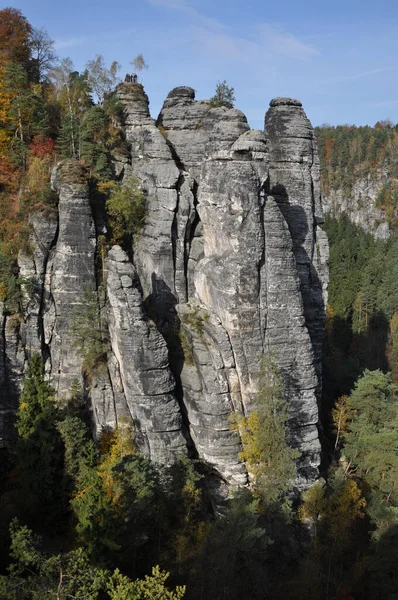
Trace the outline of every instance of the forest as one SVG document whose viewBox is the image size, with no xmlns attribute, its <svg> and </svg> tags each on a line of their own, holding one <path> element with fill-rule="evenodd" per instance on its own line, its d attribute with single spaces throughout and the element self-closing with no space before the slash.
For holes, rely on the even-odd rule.
<svg viewBox="0 0 398 600">
<path fill-rule="evenodd" d="M 343 125 L 335 127 L 325 125 L 315 128 L 320 157 L 322 193 L 327 196 L 331 190 L 343 190 L 345 197 L 351 197 L 352 188 L 356 181 L 362 179 L 371 179 L 382 180 L 383 184 L 379 188 L 376 200 L 376 206 L 384 211 L 387 220 L 393 227 L 397 227 L 398 191 L 398 126 L 393 124 L 390 120 L 376 122 L 375 127 L 365 126 Z"/>
<path fill-rule="evenodd" d="M 328 217 L 325 226 L 330 242 L 330 283 L 324 349 L 324 391 L 321 405 L 323 458 L 320 480 L 300 495 L 293 485 L 297 452 L 288 445 L 285 425 L 289 415 L 281 378 L 272 356 L 263 358 L 258 409 L 247 417 L 231 418 L 231 427 L 242 431 L 242 457 L 251 472 L 251 489 L 242 489 L 223 505 L 215 505 L 209 487 L 209 467 L 204 461 L 182 458 L 171 468 L 156 466 L 137 451 L 133 432 L 127 422 L 94 438 L 85 393 L 77 382 L 65 403 L 55 403 L 55 391 L 46 379 L 44 364 L 38 353 L 31 356 L 15 420 L 15 440 L 0 453 L 0 598 L 6 600 L 81 599 L 90 600 L 246 600 L 257 599 L 382 600 L 398 598 L 398 568 L 396 560 L 398 534 L 398 235 L 386 242 L 376 241 L 343 217 L 338 222 Z M 0 293 L 5 313 L 17 321 L 23 310 L 23 296 L 31 283 L 19 275 L 16 260 L 19 250 L 27 249 L 30 214 L 56 212 L 56 196 L 50 189 L 50 174 L 55 163 L 62 158 L 79 161 L 89 181 L 92 206 L 105 208 L 109 228 L 101 248 L 117 242 L 128 250 L 133 236 L 138 235 L 146 210 L 136 180 L 122 188 L 112 169 L 111 152 L 123 153 L 125 142 L 118 126 L 121 109 L 112 91 L 118 80 L 118 63 L 107 66 L 101 56 L 94 57 L 79 74 L 69 59 L 57 60 L 52 40 L 46 30 L 33 28 L 19 10 L 7 7 L 0 11 Z M 380 192 L 380 206 L 398 207 L 395 179 L 398 175 L 397 148 L 398 129 L 390 122 L 380 122 L 374 127 L 318 127 L 323 191 L 342 186 L 348 194 L 355 179 L 385 169 L 386 185 Z M 76 339 L 88 375 L 101 366 L 102 341 L 88 325 L 94 309 L 87 298 L 87 312 L 75 318 Z"/>
</svg>

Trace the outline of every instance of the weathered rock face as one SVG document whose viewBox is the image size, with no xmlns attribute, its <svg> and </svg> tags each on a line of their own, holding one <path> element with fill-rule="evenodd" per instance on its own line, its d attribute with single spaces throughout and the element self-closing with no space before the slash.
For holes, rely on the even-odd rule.
<svg viewBox="0 0 398 600">
<path fill-rule="evenodd" d="M 179 181 L 180 172 L 173 159 L 172 153 L 165 139 L 149 115 L 148 100 L 141 84 L 121 84 L 117 89 L 117 94 L 124 108 L 124 124 L 126 140 L 129 146 L 128 163 L 124 166 L 124 179 L 134 176 L 140 180 L 147 199 L 147 218 L 144 234 L 135 249 L 135 263 L 145 295 L 151 299 L 153 313 L 158 316 L 157 324 L 162 332 L 170 330 L 175 298 L 174 254 L 175 250 L 175 216 L 178 205 L 178 196 L 177 185 Z"/>
<path fill-rule="evenodd" d="M 107 367 L 92 378 L 90 391 L 96 428 L 113 426 L 123 419 L 133 419 L 140 448 L 154 460 L 170 464 L 178 454 L 188 453 L 208 461 L 222 480 L 238 486 L 247 482 L 247 471 L 239 459 L 240 438 L 230 427 L 230 413 L 247 414 L 256 407 L 260 358 L 271 351 L 280 367 L 290 408 L 289 438 L 303 452 L 298 467 L 298 484 L 304 485 L 316 477 L 320 451 L 317 427 L 321 378 L 320 365 L 328 271 L 327 240 L 321 228 L 323 220 L 319 191 L 319 166 L 313 130 L 299 102 L 289 99 L 275 99 L 266 116 L 265 133 L 250 130 L 244 115 L 238 109 L 212 108 L 208 101 L 195 101 L 193 89 L 179 86 L 168 95 L 156 124 L 150 116 L 146 94 L 140 84 L 122 83 L 115 90 L 123 108 L 123 127 L 127 150 L 115 156 L 115 170 L 123 181 L 136 176 L 147 200 L 147 218 L 131 258 L 119 246 L 110 249 L 105 268 L 104 292 L 98 293 L 104 337 L 109 339 Z M 94 223 L 86 187 L 68 163 L 56 171 L 54 182 L 60 196 L 58 223 L 38 216 L 32 223 L 33 256 L 20 256 L 20 271 L 36 279 L 37 296 L 26 301 L 21 365 L 30 352 L 39 348 L 47 359 L 49 375 L 60 395 L 68 392 L 74 379 L 81 377 L 81 360 L 71 338 L 71 313 L 84 303 L 84 289 L 96 286 L 95 261 L 95 234 L 103 225 Z M 5 350 L 16 361 L 22 341 L 21 336 Z"/>
<path fill-rule="evenodd" d="M 286 392 L 292 407 L 292 437 L 303 453 L 302 470 L 304 477 L 309 476 L 309 471 L 317 465 L 319 449 L 317 426 L 318 414 L 315 393 L 317 382 L 314 366 L 314 355 L 303 314 L 303 305 L 290 234 L 283 215 L 274 198 L 266 195 L 265 188 L 268 183 L 268 156 L 266 138 L 261 132 L 248 132 L 239 138 L 228 153 L 224 151 L 214 155 L 205 162 L 202 169 L 198 208 L 203 225 L 204 257 L 198 264 L 195 277 L 196 292 L 201 304 L 222 322 L 218 326 L 226 331 L 233 362 L 229 378 L 234 384 L 234 408 L 246 414 L 255 407 L 258 388 L 258 376 L 261 356 L 269 352 L 275 355 L 285 380 Z"/>
<path fill-rule="evenodd" d="M 391 234 L 390 226 L 385 213 L 376 206 L 376 200 L 379 189 L 387 181 L 387 175 L 385 173 L 378 176 L 369 175 L 367 178 L 362 178 L 357 180 L 352 187 L 350 196 L 347 196 L 343 189 L 331 190 L 326 194 L 323 195 L 323 204 L 325 212 L 336 218 L 345 213 L 350 220 L 366 232 L 372 234 L 376 239 L 387 240 Z"/>
<path fill-rule="evenodd" d="M 121 381 L 127 405 L 134 422 L 139 424 L 138 442 L 144 452 L 155 460 L 164 463 L 171 463 L 176 455 L 186 453 L 186 444 L 181 432 L 182 426 L 181 413 L 175 395 L 175 381 L 168 364 L 168 355 L 166 343 L 154 324 L 146 319 L 143 312 L 143 305 L 139 282 L 136 272 L 127 255 L 119 246 L 114 246 L 109 254 L 108 261 L 107 294 L 109 306 L 108 318 L 111 347 L 119 367 Z"/>
<path fill-rule="evenodd" d="M 53 175 L 53 185 L 59 195 L 58 216 L 58 232 L 56 242 L 51 250 L 46 267 L 45 288 L 51 292 L 45 300 L 43 320 L 43 329 L 44 337 L 42 341 L 48 349 L 52 384 L 59 395 L 68 395 L 76 376 L 81 373 L 82 361 L 74 344 L 75 340 L 71 330 L 73 315 L 84 305 L 86 292 L 95 288 L 95 276 L 94 263 L 96 243 L 94 221 L 92 216 L 87 186 L 81 168 L 75 161 L 68 161 L 58 166 Z"/>
<path fill-rule="evenodd" d="M 174 149 L 183 168 L 188 170 L 195 178 L 199 178 L 201 164 L 206 155 L 210 155 L 218 150 L 229 149 L 234 141 L 242 134 L 250 129 L 245 116 L 240 110 L 223 107 L 213 108 L 207 100 L 195 101 L 195 93 L 193 89 L 188 87 L 179 87 L 172 90 L 165 101 L 158 118 L 157 123 Z"/>
<path fill-rule="evenodd" d="M 271 101 L 269 109 L 265 117 L 265 134 L 269 140 L 270 152 L 269 191 L 274 196 L 290 230 L 301 288 L 306 324 L 312 341 L 316 369 L 320 380 L 321 374 L 322 343 L 324 331 L 324 308 L 326 304 L 327 274 L 326 266 L 328 259 L 326 238 L 320 227 L 324 220 L 321 204 L 319 162 L 314 131 L 303 110 L 300 102 L 287 98 L 277 98 Z"/>
</svg>

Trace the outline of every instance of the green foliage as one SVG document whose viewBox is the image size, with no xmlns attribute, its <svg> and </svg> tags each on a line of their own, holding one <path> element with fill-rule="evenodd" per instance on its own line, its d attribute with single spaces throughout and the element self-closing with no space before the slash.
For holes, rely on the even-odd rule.
<svg viewBox="0 0 398 600">
<path fill-rule="evenodd" d="M 365 368 L 386 370 L 393 359 L 391 320 L 398 309 L 398 240 L 395 236 L 387 242 L 375 241 L 370 235 L 363 232 L 349 221 L 347 217 L 342 217 L 338 220 L 326 218 L 326 229 L 330 242 L 330 277 L 327 331 L 324 350 L 324 395 L 323 410 L 331 409 L 337 398 L 350 392 L 355 381 Z"/>
<path fill-rule="evenodd" d="M 21 312 L 23 297 L 24 299 L 24 293 L 31 294 L 33 291 L 33 283 L 25 278 L 18 276 L 18 271 L 14 260 L 0 251 L 0 300 L 4 301 L 5 305 L 4 307 L 7 314 L 17 314 Z"/>
<path fill-rule="evenodd" d="M 87 81 L 97 98 L 100 104 L 103 102 L 107 94 L 109 94 L 116 84 L 118 79 L 117 77 L 117 73 L 121 66 L 115 61 L 113 61 L 108 69 L 105 65 L 104 60 L 102 55 L 96 55 L 95 59 L 88 61 L 86 66 L 87 72 Z"/>
<path fill-rule="evenodd" d="M 46 598 L 57 598 L 57 600 L 65 600 L 72 598 L 83 600 L 94 600 L 108 598 L 112 600 L 183 600 L 185 593 L 185 586 L 178 586 L 172 592 L 165 584 L 170 574 L 156 566 L 152 568 L 152 575 L 132 581 L 117 569 L 112 575 L 107 570 L 96 567 L 92 564 L 88 555 L 82 548 L 54 555 L 47 555 L 41 550 L 42 540 L 25 526 L 20 526 L 17 520 L 13 520 L 10 527 L 12 562 L 8 568 L 9 575 L 0 576 L 0 600 L 42 600 Z M 105 595 L 106 590 L 109 595 Z"/>
<path fill-rule="evenodd" d="M 398 201 L 398 186 L 396 178 L 392 179 L 389 179 L 383 184 L 379 188 L 376 198 L 376 206 L 385 212 L 386 220 L 389 222 L 393 229 L 395 229 L 398 223 L 397 217 Z"/>
<path fill-rule="evenodd" d="M 352 414 L 349 430 L 345 435 L 345 443 L 343 449 L 343 453 L 350 462 L 350 467 L 366 485 L 368 490 L 368 513 L 378 527 L 378 534 L 393 522 L 397 523 L 398 515 L 398 491 L 395 486 L 398 476 L 398 400 L 395 394 L 397 390 L 392 383 L 390 374 L 384 374 L 380 370 L 371 372 L 366 370 L 356 384 L 355 388 L 350 397 L 349 403 Z"/>
<path fill-rule="evenodd" d="M 114 564 L 116 559 L 119 566 L 136 572 L 137 566 L 150 552 L 157 527 L 159 509 L 158 504 L 160 490 L 157 472 L 153 464 L 143 457 L 137 454 L 131 441 L 132 431 L 124 426 L 104 435 L 101 444 L 103 451 L 98 458 L 85 440 L 83 452 L 76 447 L 73 461 L 76 485 L 71 504 L 77 520 L 76 530 L 81 540 L 92 556 L 103 562 Z"/>
<path fill-rule="evenodd" d="M 158 565 L 152 568 L 152 576 L 147 576 L 142 580 L 131 581 L 127 577 L 122 575 L 119 570 L 115 571 L 110 580 L 107 587 L 111 600 L 182 600 L 185 595 L 185 586 L 177 586 L 175 591 L 170 591 L 165 584 L 170 575 L 166 571 L 162 571 Z"/>
<path fill-rule="evenodd" d="M 52 519 L 59 509 L 62 489 L 59 485 L 59 479 L 62 472 L 62 445 L 57 429 L 58 410 L 54 402 L 54 390 L 45 379 L 44 364 L 39 354 L 33 354 L 30 360 L 17 413 L 16 429 L 19 435 L 17 446 L 17 453 L 19 465 L 18 472 L 18 479 L 21 490 L 21 499 L 25 503 L 27 512 L 36 512 L 42 514 L 45 519 Z"/>
<path fill-rule="evenodd" d="M 301 568 L 305 570 L 297 584 L 302 588 L 302 593 L 288 594 L 289 598 L 305 598 L 309 597 L 318 599 L 339 597 L 338 592 L 343 586 L 344 578 L 351 586 L 356 573 L 352 566 L 358 561 L 356 567 L 360 569 L 359 549 L 355 538 L 358 534 L 359 526 L 364 520 L 364 509 L 366 502 L 356 482 L 346 476 L 343 470 L 340 468 L 336 470 L 331 469 L 328 483 L 320 479 L 302 495 L 302 503 L 298 511 L 298 515 L 301 521 L 309 527 L 311 532 L 311 552 L 305 556 L 301 557 Z M 308 582 L 308 573 L 312 574 Z"/>
<path fill-rule="evenodd" d="M 79 124 L 77 117 L 73 115 L 66 115 L 61 117 L 61 125 L 59 135 L 57 141 L 57 148 L 59 153 L 62 158 L 73 158 L 78 156 Z"/>
<path fill-rule="evenodd" d="M 209 314 L 202 311 L 198 307 L 192 306 L 189 310 L 185 310 L 181 315 L 181 319 L 184 325 L 198 334 L 202 335 L 204 331 L 204 323 L 209 321 Z"/>
<path fill-rule="evenodd" d="M 58 148 L 61 155 L 66 158 L 80 158 L 81 154 L 80 139 L 80 126 L 86 111 L 92 104 L 92 100 L 90 96 L 90 88 L 87 79 L 87 73 L 80 74 L 74 70 L 73 64 L 70 59 L 63 59 L 57 67 L 52 72 L 52 77 L 57 93 L 57 100 L 61 115 L 61 126 L 58 141 Z"/>
<path fill-rule="evenodd" d="M 203 598 L 224 598 L 230 600 L 249 600 L 253 598 L 263 599 L 269 595 L 269 578 L 266 567 L 269 547 L 272 542 L 268 537 L 262 523 L 257 503 L 246 490 L 240 490 L 231 501 L 226 514 L 214 521 L 203 540 L 198 553 L 194 558 L 195 567 L 192 574 L 192 582 L 188 585 L 189 597 L 195 600 Z"/>
<path fill-rule="evenodd" d="M 25 526 L 20 526 L 15 519 L 10 526 L 11 544 L 11 555 L 14 561 L 8 568 L 9 575 L 0 577 L 0 599 L 5 600 L 42 600 L 46 598 L 56 598 L 60 600 L 66 600 L 70 598 L 82 598 L 89 600 L 98 600 L 100 592 L 105 588 L 107 577 L 106 571 L 96 568 L 91 564 L 87 555 L 82 548 L 62 554 L 47 557 L 41 550 L 41 539 Z"/>
<path fill-rule="evenodd" d="M 34 135 L 46 133 L 48 126 L 48 114 L 40 88 L 36 90 L 29 85 L 28 74 L 24 67 L 20 64 L 8 62 L 6 66 L 2 82 L 2 92 L 11 98 L 10 106 L 8 110 L 6 128 L 12 132 L 12 137 L 10 157 L 17 166 L 25 170 L 28 150 L 28 146 Z"/>
<path fill-rule="evenodd" d="M 109 182 L 108 187 L 110 195 L 106 203 L 106 208 L 111 229 L 112 239 L 112 243 L 119 244 L 128 248 L 131 242 L 131 238 L 136 241 L 139 237 L 145 222 L 146 212 L 146 199 L 144 194 L 139 187 L 140 183 L 136 177 L 131 177 L 122 183 L 116 182 Z"/>
<path fill-rule="evenodd" d="M 64 444 L 64 462 L 66 474 L 77 484 L 79 476 L 84 466 L 89 468 L 94 466 L 96 461 L 97 455 L 95 447 L 91 437 L 91 433 L 86 423 L 78 416 L 67 415 L 57 426 Z"/>
<path fill-rule="evenodd" d="M 121 133 L 121 129 L 115 125 L 121 120 L 122 107 L 115 94 L 108 92 L 105 99 L 101 105 L 94 106 L 88 109 L 85 113 L 79 131 L 80 157 L 89 168 L 91 176 L 97 181 L 106 182 L 113 178 L 113 171 L 111 153 L 116 149 L 123 149 L 125 142 Z"/>
<path fill-rule="evenodd" d="M 80 154 L 81 158 L 91 169 L 93 174 L 99 177 L 100 180 L 107 181 L 112 177 L 111 163 L 108 149 L 106 143 L 108 135 L 109 119 L 103 107 L 99 106 L 94 106 L 87 110 L 83 119 L 80 131 Z"/>
<path fill-rule="evenodd" d="M 54 420 L 56 412 L 54 401 L 54 390 L 45 379 L 44 368 L 44 364 L 39 354 L 33 354 L 29 362 L 29 367 L 25 379 L 24 388 L 20 398 L 16 427 L 21 438 L 27 439 L 36 432 L 38 428 L 38 424 L 43 418 L 46 419 Z"/>
<path fill-rule="evenodd" d="M 210 98 L 210 105 L 213 107 L 219 107 L 224 106 L 228 108 L 233 108 L 235 101 L 234 88 L 227 84 L 226 80 L 218 81 L 216 87 L 214 96 Z"/>
<path fill-rule="evenodd" d="M 364 233 L 353 224 L 345 215 L 337 221 L 327 217 L 326 228 L 330 242 L 330 274 L 329 301 L 336 315 L 345 318 L 351 316 L 354 308 L 354 304 L 358 293 L 363 286 L 368 294 L 370 290 L 377 292 L 378 279 L 373 279 L 380 276 L 380 269 L 373 273 L 372 258 L 382 250 L 383 244 L 375 242 L 372 236 Z M 375 307 L 375 302 L 367 309 L 368 321 Z M 361 315 L 361 320 L 367 317 Z"/>
<path fill-rule="evenodd" d="M 284 391 L 280 374 L 275 362 L 268 356 L 264 356 L 262 361 L 259 380 L 259 390 L 256 410 L 246 417 L 233 416 L 233 427 L 239 431 L 242 443 L 241 459 L 246 462 L 249 472 L 253 479 L 254 492 L 265 505 L 271 507 L 276 503 L 280 503 L 286 493 L 292 489 L 296 475 L 296 470 L 294 461 L 300 457 L 300 452 L 290 447 L 286 438 L 286 422 L 289 416 L 288 406 L 284 396 Z"/>
<path fill-rule="evenodd" d="M 71 332 L 74 338 L 74 346 L 83 360 L 83 371 L 90 377 L 99 370 L 105 368 L 107 356 L 107 345 L 104 339 L 101 324 L 101 314 L 96 290 L 88 288 L 85 292 L 83 306 L 79 306 L 74 312 L 72 318 Z"/>
<path fill-rule="evenodd" d="M 384 121 L 376 124 L 374 128 L 368 126 L 360 127 L 346 125 L 334 127 L 328 126 L 317 127 L 315 131 L 320 155 L 322 190 L 326 194 L 332 189 L 343 189 L 346 196 L 350 197 L 353 184 L 359 178 L 371 176 L 376 177 L 382 168 L 386 170 L 388 179 L 398 177 L 398 159 L 397 146 L 398 132 L 391 122 Z"/>
<path fill-rule="evenodd" d="M 180 343 L 184 358 L 184 363 L 187 365 L 194 365 L 194 359 L 192 349 L 192 345 L 188 336 L 182 329 L 178 333 L 178 338 Z"/>
</svg>

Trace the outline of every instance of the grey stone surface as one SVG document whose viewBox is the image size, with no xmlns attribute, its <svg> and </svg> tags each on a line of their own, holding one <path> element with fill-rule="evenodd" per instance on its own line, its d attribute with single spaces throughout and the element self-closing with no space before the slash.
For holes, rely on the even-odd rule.
<svg viewBox="0 0 398 600">
<path fill-rule="evenodd" d="M 44 285 L 48 259 L 50 251 L 56 240 L 58 225 L 58 219 L 53 216 L 51 217 L 38 213 L 30 216 L 31 233 L 29 241 L 31 253 L 20 252 L 18 258 L 19 271 L 21 276 L 29 282 L 33 288 L 32 293 L 23 286 L 25 292 L 23 304 L 24 312 L 24 318 L 21 324 L 21 331 L 27 356 L 36 351 L 41 352 L 43 348 L 42 314 L 45 302 L 49 300 L 49 292 Z"/>
<path fill-rule="evenodd" d="M 336 218 L 345 213 L 350 220 L 366 232 L 371 234 L 377 239 L 387 240 L 391 234 L 391 229 L 384 211 L 380 210 L 376 205 L 376 200 L 379 189 L 387 180 L 387 172 L 381 172 L 377 176 L 371 175 L 365 178 L 359 178 L 353 185 L 349 196 L 345 193 L 343 189 L 331 190 L 326 194 L 324 194 L 322 199 L 325 211 Z"/>
<path fill-rule="evenodd" d="M 50 252 L 46 270 L 45 285 L 49 293 L 45 298 L 43 320 L 44 342 L 49 351 L 49 359 L 51 375 L 51 382 L 59 395 L 68 395 L 74 381 L 81 380 L 82 360 L 77 351 L 71 328 L 73 320 L 73 313 L 78 311 L 84 304 L 86 291 L 96 289 L 94 261 L 96 243 L 94 222 L 92 217 L 87 184 L 81 167 L 77 161 L 69 160 L 59 165 L 54 172 L 53 184 L 59 195 L 58 216 L 59 222 L 57 240 Z"/>
<path fill-rule="evenodd" d="M 229 342 L 234 362 L 231 374 L 235 398 L 230 405 L 246 413 L 255 408 L 258 389 L 259 363 L 263 354 L 274 352 L 283 377 L 292 415 L 290 425 L 294 442 L 302 452 L 298 479 L 301 485 L 315 476 L 319 458 L 320 448 L 317 432 L 318 411 L 315 393 L 318 383 L 314 366 L 314 353 L 304 317 L 302 300 L 292 241 L 287 224 L 278 204 L 265 191 L 268 184 L 268 151 L 266 137 L 260 132 L 246 132 L 235 142 L 229 153 L 219 152 L 205 162 L 202 168 L 198 210 L 203 225 L 204 257 L 199 261 L 195 274 L 196 293 L 201 305 L 212 315 L 217 316 Z M 226 444 L 226 432 L 218 439 L 216 430 L 211 441 L 214 448 L 217 438 L 221 447 Z M 223 471 L 215 450 L 208 459 Z M 206 372 L 201 374 L 204 380 L 211 381 L 210 373 Z M 225 392 L 231 391 L 226 385 Z"/>
<path fill-rule="evenodd" d="M 142 297 L 136 270 L 120 247 L 116 246 L 109 252 L 108 261 L 107 294 L 109 305 L 108 313 L 110 340 L 113 354 L 117 362 L 121 382 L 127 406 L 135 427 L 140 448 L 154 461 L 171 464 L 177 454 L 186 453 L 186 445 L 181 431 L 182 427 L 181 413 L 174 393 L 175 381 L 168 364 L 168 353 L 165 341 L 153 323 L 145 318 L 142 308 Z M 114 387 L 121 384 L 114 379 Z"/>
<path fill-rule="evenodd" d="M 198 179 L 202 160 L 218 150 L 229 149 L 232 143 L 243 133 L 249 129 L 246 117 L 241 111 L 224 107 L 212 108 L 208 100 L 196 101 L 194 89 L 187 87 L 177 87 L 170 92 L 163 105 L 157 121 L 158 125 L 162 127 L 165 135 L 173 147 L 184 168 L 190 171 L 193 177 Z"/>
<path fill-rule="evenodd" d="M 328 258 L 324 235 L 319 231 L 324 219 L 320 191 L 320 177 L 319 160 L 314 131 L 299 101 L 287 98 L 277 98 L 271 101 L 269 109 L 265 117 L 265 133 L 269 142 L 270 170 L 269 188 L 286 220 L 291 234 L 304 307 L 304 313 L 314 352 L 314 359 L 319 381 L 318 396 L 320 398 L 322 343 L 324 332 L 324 322 L 327 282 L 327 264 Z M 318 237 L 322 238 L 322 243 L 317 244 Z"/>
<path fill-rule="evenodd" d="M 141 85 L 125 83 L 118 86 L 116 92 L 124 110 L 124 129 L 129 151 L 129 162 L 124 171 L 124 178 L 134 176 L 139 179 L 147 200 L 147 216 L 145 226 L 141 236 L 135 246 L 134 262 L 138 272 L 145 297 L 150 297 L 152 311 L 158 315 L 158 324 L 163 332 L 167 333 L 173 326 L 175 295 L 174 259 L 175 245 L 175 217 L 178 207 L 178 194 L 177 187 L 180 176 L 180 171 L 173 159 L 172 153 L 165 139 L 149 115 L 148 99 Z"/>
<path fill-rule="evenodd" d="M 258 396 L 258 373 L 262 355 L 273 351 L 281 372 L 290 409 L 289 438 L 302 452 L 296 482 L 303 487 L 315 479 L 320 459 L 317 398 L 321 384 L 320 360 L 328 276 L 328 241 L 321 228 L 323 220 L 319 189 L 319 164 L 313 130 L 298 100 L 274 98 L 266 117 L 265 132 L 250 130 L 245 116 L 238 109 L 212 108 L 207 100 L 196 101 L 193 88 L 177 87 L 166 98 L 157 123 L 150 117 L 148 99 L 141 84 L 122 83 L 115 90 L 123 108 L 120 137 L 125 137 L 127 147 L 114 155 L 115 171 L 122 182 L 135 176 L 146 197 L 147 215 L 140 237 L 134 240 L 131 256 L 115 245 L 110 251 L 104 270 L 106 293 L 98 293 L 104 337 L 109 339 L 107 368 L 93 375 L 89 388 L 96 432 L 127 419 L 134 421 L 139 448 L 155 461 L 170 464 L 178 454 L 190 452 L 208 462 L 218 474 L 223 495 L 226 484 L 243 485 L 248 481 L 246 469 L 239 459 L 240 436 L 231 430 L 229 417 L 233 411 L 245 415 L 255 408 Z M 0 344 L 0 377 L 4 380 L 10 373 L 18 381 L 30 352 L 40 349 L 47 360 L 47 371 L 60 397 L 69 393 L 73 381 L 81 377 L 81 360 L 73 344 L 71 325 L 73 311 L 83 306 L 85 289 L 96 286 L 95 261 L 96 234 L 104 234 L 104 219 L 94 224 L 84 174 L 76 162 L 66 160 L 54 171 L 52 181 L 59 194 L 58 221 L 32 217 L 32 255 L 19 255 L 20 274 L 35 280 L 36 295 L 24 299 L 24 317 L 13 333 L 5 319 L 6 344 Z"/>
</svg>

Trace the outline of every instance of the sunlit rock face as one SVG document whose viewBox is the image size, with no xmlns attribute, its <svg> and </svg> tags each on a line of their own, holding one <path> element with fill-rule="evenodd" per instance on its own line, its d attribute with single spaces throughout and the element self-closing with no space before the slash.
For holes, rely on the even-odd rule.
<svg viewBox="0 0 398 600">
<path fill-rule="evenodd" d="M 317 424 L 321 379 L 321 355 L 328 273 L 328 243 L 321 227 L 323 219 L 319 190 L 319 163 L 313 130 L 299 102 L 285 97 L 273 100 L 266 115 L 264 132 L 251 130 L 243 113 L 237 109 L 213 108 L 208 101 L 196 101 L 193 88 L 179 87 L 170 92 L 156 122 L 150 117 L 148 99 L 141 84 L 121 83 L 115 90 L 124 112 L 120 128 L 126 142 L 126 152 L 114 155 L 114 171 L 122 182 L 136 176 L 146 197 L 147 215 L 144 228 L 130 256 L 117 246 L 109 249 L 98 297 L 101 308 L 101 326 L 108 342 L 107 367 L 88 381 L 96 430 L 128 420 L 134 422 L 139 448 L 155 461 L 170 465 L 181 453 L 207 461 L 220 482 L 231 485 L 247 484 L 247 470 L 238 457 L 241 447 L 239 435 L 230 429 L 231 412 L 246 415 L 256 407 L 261 356 L 271 354 L 279 366 L 290 410 L 288 433 L 290 442 L 301 450 L 297 473 L 297 485 L 304 486 L 316 479 L 320 453 Z M 74 379 L 81 379 L 82 360 L 71 339 L 71 312 L 83 304 L 86 287 L 96 288 L 100 282 L 95 270 L 96 237 L 103 228 L 89 202 L 88 189 L 73 166 L 63 164 L 54 175 L 54 185 L 59 194 L 58 221 L 35 217 L 32 223 L 32 256 L 20 255 L 20 270 L 36 277 L 39 294 L 34 301 L 27 301 L 22 336 L 17 332 L 3 347 L 18 380 L 29 352 L 42 350 L 49 376 L 59 395 L 66 394 Z M 0 372 L 3 377 L 8 367 L 4 358 Z"/>
<path fill-rule="evenodd" d="M 392 233 L 392 230 L 387 213 L 378 206 L 377 199 L 380 189 L 389 179 L 387 168 L 383 168 L 374 173 L 370 173 L 365 177 L 358 178 L 353 184 L 349 196 L 343 188 L 331 189 L 323 195 L 322 201 L 325 212 L 334 218 L 338 218 L 342 215 L 346 215 L 352 222 L 366 232 L 371 234 L 375 239 L 388 240 Z"/>
</svg>

